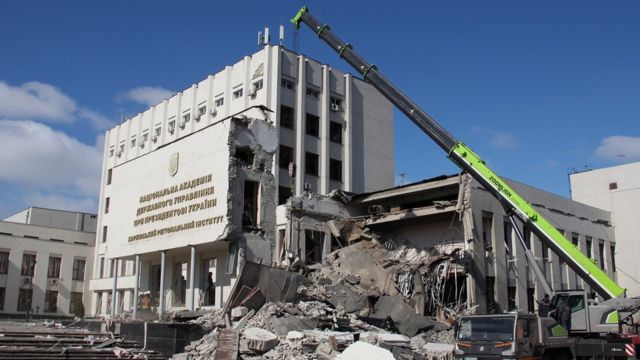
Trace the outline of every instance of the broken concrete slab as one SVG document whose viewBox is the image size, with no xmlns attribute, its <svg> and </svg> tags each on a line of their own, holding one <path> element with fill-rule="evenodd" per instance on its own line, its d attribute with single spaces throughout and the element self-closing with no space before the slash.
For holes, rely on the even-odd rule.
<svg viewBox="0 0 640 360">
<path fill-rule="evenodd" d="M 351 289 L 351 287 L 343 283 L 338 283 L 338 284 L 326 287 L 326 288 L 330 295 L 329 302 L 335 307 L 341 306 L 345 312 L 350 313 L 357 312 L 367 307 L 368 305 L 368 301 L 366 297 Z"/>
<path fill-rule="evenodd" d="M 454 344 L 432 343 L 426 343 L 423 347 L 423 349 L 431 353 L 452 353 L 454 349 L 455 345 Z"/>
<path fill-rule="evenodd" d="M 302 332 L 296 331 L 289 331 L 286 337 L 287 340 L 291 340 L 296 341 L 301 340 L 304 338 L 304 334 Z"/>
<path fill-rule="evenodd" d="M 245 316 L 248 312 L 248 310 L 247 308 L 242 306 L 237 306 L 239 307 L 236 307 L 231 310 L 231 315 L 232 319 L 236 320 L 241 318 Z"/>
<path fill-rule="evenodd" d="M 239 332 L 232 330 L 221 330 L 217 335 L 217 345 L 214 358 L 216 360 L 235 360 L 238 358 L 239 340 Z"/>
<path fill-rule="evenodd" d="M 378 334 L 377 338 L 379 343 L 384 343 L 392 345 L 409 345 L 411 341 L 412 340 L 408 337 L 404 335 L 398 334 L 389 333 L 385 334 Z"/>
<path fill-rule="evenodd" d="M 279 336 L 285 336 L 291 331 L 298 331 L 315 329 L 318 325 L 318 320 L 313 318 L 308 318 L 286 317 L 278 318 L 274 317 L 269 320 L 269 326 L 271 330 Z"/>
<path fill-rule="evenodd" d="M 266 330 L 254 327 L 243 330 L 243 337 L 247 340 L 247 345 L 249 349 L 258 352 L 263 353 L 268 351 L 278 345 L 279 341 L 277 335 L 274 334 Z"/>
<path fill-rule="evenodd" d="M 345 349 L 342 354 L 338 355 L 337 359 L 346 360 L 395 360 L 393 354 L 388 350 L 367 343 L 362 341 L 358 341 Z"/>
<path fill-rule="evenodd" d="M 369 317 L 380 320 L 392 320 L 392 325 L 397 328 L 400 333 L 409 336 L 415 336 L 421 330 L 428 330 L 433 328 L 438 325 L 437 321 L 433 319 L 422 315 L 416 314 L 415 309 L 403 301 L 401 297 L 387 296 L 381 296 L 375 304 L 374 311 Z"/>
</svg>

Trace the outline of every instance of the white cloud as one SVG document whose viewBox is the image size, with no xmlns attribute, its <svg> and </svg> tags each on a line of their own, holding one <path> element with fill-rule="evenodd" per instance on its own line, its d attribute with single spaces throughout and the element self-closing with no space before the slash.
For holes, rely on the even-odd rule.
<svg viewBox="0 0 640 360">
<path fill-rule="evenodd" d="M 59 192 L 75 193 L 90 196 L 95 196 L 99 190 L 102 155 L 102 147 L 86 145 L 62 132 L 54 130 L 43 124 L 31 121 L 0 120 L 0 142 L 2 149 L 0 153 L 0 179 L 16 185 L 41 190 L 49 190 L 54 189 Z"/>
<path fill-rule="evenodd" d="M 28 82 L 18 86 L 12 86 L 0 81 L 0 117 L 40 119 L 50 121 L 68 123 L 73 121 L 76 108 L 76 102 L 72 99 L 63 93 L 57 88 L 51 85 L 39 82 Z"/>
<path fill-rule="evenodd" d="M 475 127 L 471 130 L 475 133 L 480 135 L 489 137 L 489 143 L 494 147 L 500 149 L 513 149 L 518 148 L 519 144 L 515 135 L 508 132 L 502 131 L 498 131 L 491 129 L 480 127 Z"/>
<path fill-rule="evenodd" d="M 595 151 L 596 156 L 609 160 L 620 161 L 633 161 L 640 160 L 640 137 L 615 135 L 603 139 L 598 147 Z"/>
<path fill-rule="evenodd" d="M 174 92 L 170 90 L 159 87 L 150 87 L 140 87 L 131 89 L 123 92 L 119 94 L 117 98 L 120 100 L 126 100 L 149 106 L 155 105 L 170 97 Z"/>
<path fill-rule="evenodd" d="M 76 101 L 64 93 L 56 87 L 45 83 L 37 82 L 28 82 L 18 86 L 11 86 L 4 82 L 0 81 L 0 118 L 9 118 L 28 119 L 59 123 L 72 123 L 78 118 L 86 119 L 93 128 L 99 130 L 104 130 L 115 125 L 112 121 L 103 115 L 96 111 L 85 107 L 78 107 Z"/>
</svg>

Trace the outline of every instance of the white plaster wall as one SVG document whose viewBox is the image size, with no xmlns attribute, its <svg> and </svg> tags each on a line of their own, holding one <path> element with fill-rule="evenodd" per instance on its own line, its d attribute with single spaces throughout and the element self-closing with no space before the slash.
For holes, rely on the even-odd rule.
<svg viewBox="0 0 640 360">
<path fill-rule="evenodd" d="M 640 210 L 640 162 L 623 165 L 573 174 L 570 175 L 571 189 L 572 198 L 577 201 L 606 210 L 611 212 L 612 220 L 615 229 L 616 245 L 615 261 L 617 270 L 616 274 L 619 284 L 628 289 L 627 296 L 640 296 L 640 265 L 637 260 L 637 256 L 640 252 L 640 222 L 637 217 Z M 609 190 L 609 183 L 617 183 L 617 189 Z"/>
</svg>

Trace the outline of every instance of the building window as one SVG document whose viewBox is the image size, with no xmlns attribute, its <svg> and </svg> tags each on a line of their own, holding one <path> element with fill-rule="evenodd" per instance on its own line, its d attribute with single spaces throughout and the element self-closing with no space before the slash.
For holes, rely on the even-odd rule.
<svg viewBox="0 0 640 360">
<path fill-rule="evenodd" d="M 105 243 L 107 240 L 107 230 L 108 230 L 107 226 L 103 226 L 102 237 L 102 243 Z"/>
<path fill-rule="evenodd" d="M 527 248 L 527 249 L 531 250 L 531 231 L 527 229 L 524 229 L 523 234 L 524 241 Z"/>
<path fill-rule="evenodd" d="M 604 254 L 605 250 L 605 245 L 603 240 L 600 240 L 599 243 L 599 264 L 601 269 L 604 270 L 605 270 L 605 258 Z"/>
<path fill-rule="evenodd" d="M 71 292 L 70 295 L 70 302 L 69 313 L 79 317 L 83 317 L 84 315 L 83 297 L 83 293 L 81 292 Z"/>
<path fill-rule="evenodd" d="M 536 304 L 535 295 L 535 288 L 527 288 L 527 294 L 528 312 L 530 313 L 534 313 L 535 311 L 535 302 Z"/>
<path fill-rule="evenodd" d="M 242 88 L 235 90 L 233 93 L 233 99 L 237 99 L 243 96 L 243 89 Z"/>
<path fill-rule="evenodd" d="M 507 295 L 507 305 L 508 311 L 512 311 L 517 310 L 517 288 L 514 286 L 508 286 L 507 289 L 508 290 Z"/>
<path fill-rule="evenodd" d="M 107 185 L 110 185 L 112 181 L 112 169 L 108 169 L 107 174 Z"/>
<path fill-rule="evenodd" d="M 136 136 L 132 136 L 130 142 L 130 147 L 132 148 L 136 146 L 136 142 L 137 140 Z"/>
<path fill-rule="evenodd" d="M 340 109 L 342 106 L 342 100 L 338 98 L 334 97 L 330 97 L 330 102 L 332 109 Z"/>
<path fill-rule="evenodd" d="M 317 137 L 319 137 L 319 117 L 308 113 L 306 115 L 306 134 L 311 135 Z"/>
<path fill-rule="evenodd" d="M 198 109 L 198 115 L 196 119 L 197 120 L 201 119 L 200 118 L 206 114 L 206 105 L 201 105 Z"/>
<path fill-rule="evenodd" d="M 482 215 L 482 237 L 484 250 L 488 252 L 493 252 L 493 214 L 489 212 L 484 212 L 483 210 Z"/>
<path fill-rule="evenodd" d="M 112 146 L 109 148 L 108 157 L 112 158 L 110 157 L 114 157 L 113 156 L 115 152 L 115 148 L 116 147 Z"/>
<path fill-rule="evenodd" d="M 104 210 L 105 214 L 108 213 L 109 213 L 110 203 L 110 197 L 106 197 L 105 200 L 105 205 Z"/>
<path fill-rule="evenodd" d="M 616 190 L 618 188 L 617 183 L 618 182 L 611 182 L 613 183 L 609 183 L 609 190 Z"/>
<path fill-rule="evenodd" d="M 58 279 L 60 276 L 61 257 L 51 256 L 49 258 L 47 277 L 50 278 Z"/>
<path fill-rule="evenodd" d="M 119 157 L 121 157 L 124 151 L 125 147 L 125 143 L 126 142 L 122 141 L 119 146 L 119 149 L 116 154 Z"/>
<path fill-rule="evenodd" d="M 47 312 L 55 312 L 57 311 L 58 291 L 53 291 L 49 290 L 45 292 L 45 306 L 44 311 Z"/>
<path fill-rule="evenodd" d="M 191 117 L 190 113 L 187 113 L 182 116 L 183 125 L 184 124 L 188 123 L 191 119 Z"/>
<path fill-rule="evenodd" d="M 259 207 L 259 182 L 245 180 L 244 185 L 244 202 L 243 206 L 242 227 L 245 228 L 254 229 L 259 227 L 258 221 Z"/>
<path fill-rule="evenodd" d="M 161 135 L 162 127 L 160 126 L 156 126 L 158 127 L 155 127 L 154 132 L 154 136 L 155 134 L 156 139 L 160 137 Z"/>
<path fill-rule="evenodd" d="M 339 123 L 331 121 L 330 124 L 330 131 L 329 138 L 330 136 L 330 141 L 335 143 L 342 144 L 342 125 Z"/>
<path fill-rule="evenodd" d="M 290 147 L 285 145 L 280 145 L 279 148 L 279 167 L 284 169 L 288 169 L 290 163 L 293 162 L 293 148 Z"/>
<path fill-rule="evenodd" d="M 34 270 L 36 262 L 36 255 L 34 254 L 28 254 L 24 253 L 23 256 L 22 266 L 21 273 L 22 276 L 33 276 L 34 274 Z"/>
<path fill-rule="evenodd" d="M 148 141 L 149 137 L 149 132 L 148 130 L 144 130 L 141 141 L 140 147 L 144 147 L 145 143 Z"/>
<path fill-rule="evenodd" d="M 262 89 L 263 87 L 263 80 L 261 79 L 253 83 L 253 87 L 254 91 L 257 91 Z"/>
<path fill-rule="evenodd" d="M 127 269 L 128 261 L 126 260 L 121 260 L 120 263 L 120 276 L 127 276 Z"/>
<path fill-rule="evenodd" d="M 99 278 L 104 278 L 105 272 L 105 259 L 104 257 L 100 257 L 99 264 Z"/>
<path fill-rule="evenodd" d="M 322 257 L 324 246 L 324 242 L 325 234 L 324 232 L 306 229 L 305 232 L 305 256 L 304 260 L 306 264 L 318 263 L 322 262 Z"/>
<path fill-rule="evenodd" d="M 313 97 L 311 98 L 319 99 L 320 93 L 320 92 L 314 89 L 308 88 L 306 90 L 306 96 Z"/>
<path fill-rule="evenodd" d="M 330 179 L 333 180 L 342 182 L 342 161 L 334 159 L 330 159 Z"/>
<path fill-rule="evenodd" d="M 31 305 L 31 301 L 33 290 L 34 289 L 30 289 L 26 288 L 28 289 L 19 289 L 18 302 L 17 307 L 17 311 L 27 311 Z"/>
<path fill-rule="evenodd" d="M 290 107 L 283 105 L 281 105 L 280 112 L 280 126 L 283 127 L 291 129 L 295 128 L 294 127 L 294 109 Z"/>
<path fill-rule="evenodd" d="M 79 259 L 75 258 L 73 263 L 72 276 L 72 280 L 75 280 L 84 281 L 85 276 L 85 272 L 86 260 L 84 259 Z"/>
<path fill-rule="evenodd" d="M 495 277 L 489 276 L 485 276 L 485 298 L 487 313 L 491 314 L 496 312 L 495 295 Z"/>
<path fill-rule="evenodd" d="M 291 90 L 293 90 L 293 89 L 295 85 L 293 81 L 286 79 L 282 78 L 284 79 L 281 79 L 281 86 L 284 88 Z"/>
<path fill-rule="evenodd" d="M 220 107 L 224 105 L 224 98 L 222 97 L 215 99 L 215 107 Z"/>
<path fill-rule="evenodd" d="M 0 311 L 3 311 L 4 309 L 5 298 L 6 292 L 6 288 L 2 287 L 1 289 L 0 287 Z"/>
<path fill-rule="evenodd" d="M 175 132 L 175 120 L 170 120 L 168 124 L 168 131 L 171 135 L 172 134 Z"/>
<path fill-rule="evenodd" d="M 590 236 L 586 236 L 585 238 L 586 248 L 586 253 L 587 257 L 592 258 L 593 258 L 592 249 L 592 239 Z"/>
<path fill-rule="evenodd" d="M 116 269 L 116 267 L 117 259 L 111 259 L 109 269 L 109 278 L 113 278 L 114 276 L 114 272 Z"/>
<path fill-rule="evenodd" d="M 9 260 L 9 252 L 5 251 L 0 251 L 0 274 L 8 274 Z"/>
<path fill-rule="evenodd" d="M 612 272 L 616 272 L 615 255 L 615 245 L 610 245 L 610 250 L 611 268 Z"/>
<path fill-rule="evenodd" d="M 514 256 L 515 252 L 514 251 L 514 243 L 512 233 L 512 225 L 508 217 L 504 217 L 503 225 L 503 229 L 504 241 L 506 248 L 506 254 L 512 256 Z"/>
<path fill-rule="evenodd" d="M 280 205 L 285 204 L 291 195 L 291 188 L 282 186 L 278 186 L 278 205 Z"/>
<path fill-rule="evenodd" d="M 308 152 L 306 152 L 305 157 L 305 173 L 309 175 L 311 175 L 318 176 L 319 172 L 319 156 L 316 154 Z"/>
</svg>

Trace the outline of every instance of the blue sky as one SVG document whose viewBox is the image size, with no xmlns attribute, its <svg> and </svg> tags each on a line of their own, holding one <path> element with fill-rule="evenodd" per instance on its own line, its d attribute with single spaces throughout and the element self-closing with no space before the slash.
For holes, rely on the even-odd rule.
<svg viewBox="0 0 640 360">
<path fill-rule="evenodd" d="M 279 23 L 287 26 L 285 46 L 293 48 L 293 30 L 288 20 L 306 3 L 314 15 L 327 23 L 453 134 L 476 150 L 498 174 L 568 197 L 568 172 L 640 160 L 640 1 L 376 1 L 356 2 L 334 1 L 55 1 L 3 0 L 0 9 L 0 218 L 32 205 L 88 211 L 96 211 L 103 133 L 123 115 L 137 114 L 159 98 L 182 89 L 257 50 L 256 32 L 268 25 L 276 35 Z M 396 110 L 395 117 L 396 175 L 403 173 L 406 182 L 459 171 L 445 157 L 442 151 Z M 342 70 L 352 70 L 305 27 L 299 34 L 298 51 Z"/>
</svg>

